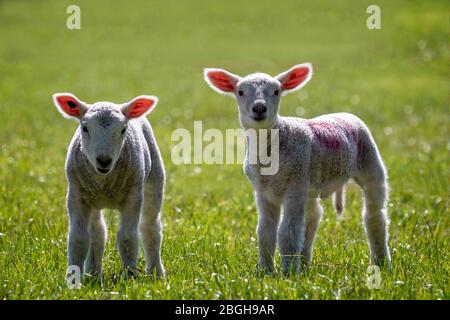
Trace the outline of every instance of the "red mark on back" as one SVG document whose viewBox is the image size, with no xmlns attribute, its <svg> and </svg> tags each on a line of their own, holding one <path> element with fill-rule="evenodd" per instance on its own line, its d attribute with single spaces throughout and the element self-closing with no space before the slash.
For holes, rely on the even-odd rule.
<svg viewBox="0 0 450 320">
<path fill-rule="evenodd" d="M 325 121 L 309 120 L 308 124 L 316 140 L 324 147 L 333 151 L 338 151 L 341 146 L 341 141 L 338 132 L 336 132 L 336 127 L 332 123 Z"/>
<path fill-rule="evenodd" d="M 351 135 L 354 142 L 356 143 L 357 141 L 357 134 L 354 125 L 341 118 L 337 117 L 333 117 L 334 120 L 339 124 L 346 134 L 347 134 Z"/>
<path fill-rule="evenodd" d="M 356 126 L 352 123 L 342 118 L 333 116 L 327 119 L 313 120 L 309 120 L 308 124 L 315 138 L 321 145 L 330 150 L 337 151 L 341 148 L 342 144 L 350 143 L 354 145 L 357 149 L 359 155 L 362 145 L 361 140 L 359 139 Z"/>
<path fill-rule="evenodd" d="M 356 145 L 358 155 L 360 154 L 362 147 L 362 140 L 358 137 L 357 128 L 351 123 L 341 118 L 337 117 L 333 117 L 339 124 L 343 129 L 347 136 L 351 135 L 354 144 Z"/>
</svg>

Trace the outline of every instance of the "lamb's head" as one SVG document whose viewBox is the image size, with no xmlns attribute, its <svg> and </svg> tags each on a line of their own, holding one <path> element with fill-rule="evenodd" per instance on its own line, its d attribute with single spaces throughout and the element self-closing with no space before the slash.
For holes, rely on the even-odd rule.
<svg viewBox="0 0 450 320">
<path fill-rule="evenodd" d="M 157 98 L 153 96 L 139 96 L 129 102 L 122 104 L 116 104 L 109 102 L 97 102 L 93 104 L 88 104 L 80 100 L 72 94 L 66 93 L 58 93 L 53 95 L 54 102 L 58 109 L 65 117 L 76 119 L 81 123 L 79 128 L 81 137 L 82 150 L 89 162 L 99 174 L 108 174 L 114 167 L 120 155 L 125 139 L 127 132 L 127 128 L 129 121 L 145 115 L 153 109 L 157 102 Z"/>
<path fill-rule="evenodd" d="M 239 116 L 241 124 L 244 128 L 272 128 L 275 124 L 277 120 L 280 101 L 281 96 L 299 89 L 305 85 L 311 78 L 312 74 L 312 65 L 308 63 L 297 65 L 286 71 L 274 77 L 263 73 L 256 73 L 241 77 L 222 69 L 208 68 L 204 70 L 204 76 L 207 83 L 216 91 L 223 94 L 234 96 L 237 100 L 239 108 Z"/>
</svg>

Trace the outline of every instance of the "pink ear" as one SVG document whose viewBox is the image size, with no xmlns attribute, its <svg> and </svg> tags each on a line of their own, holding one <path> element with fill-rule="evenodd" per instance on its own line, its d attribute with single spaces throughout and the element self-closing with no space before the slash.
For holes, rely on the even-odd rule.
<svg viewBox="0 0 450 320">
<path fill-rule="evenodd" d="M 140 96 L 131 101 L 124 111 L 126 117 L 131 118 L 136 118 L 141 116 L 149 112 L 156 103 L 157 102 L 157 98 L 156 97 L 148 96 Z"/>
<path fill-rule="evenodd" d="M 237 82 L 240 80 L 240 77 L 221 69 L 212 69 L 208 68 L 204 70 L 204 76 L 207 83 L 216 91 L 227 94 L 233 94 L 235 90 Z"/>
<path fill-rule="evenodd" d="M 76 99 L 73 95 L 69 94 L 55 94 L 53 97 L 56 105 L 60 111 L 69 116 L 74 117 L 79 117 L 84 110 L 84 107 L 81 105 L 80 101 Z"/>
<path fill-rule="evenodd" d="M 230 92 L 234 91 L 235 87 L 235 86 L 226 73 L 219 71 L 212 71 L 207 73 L 208 78 L 214 86 L 215 86 L 219 89 L 226 92 Z"/>
<path fill-rule="evenodd" d="M 312 67 L 308 62 L 307 64 L 303 64 L 295 66 L 289 70 L 277 76 L 277 78 L 280 82 L 283 90 L 293 90 L 301 88 L 305 84 L 309 81 L 312 75 Z"/>
</svg>

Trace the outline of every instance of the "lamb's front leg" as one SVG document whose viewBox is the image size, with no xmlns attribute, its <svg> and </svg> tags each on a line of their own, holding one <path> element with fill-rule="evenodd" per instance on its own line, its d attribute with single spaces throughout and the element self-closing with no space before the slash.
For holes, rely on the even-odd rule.
<svg viewBox="0 0 450 320">
<path fill-rule="evenodd" d="M 129 193 L 132 195 L 124 207 L 121 211 L 121 223 L 119 231 L 117 235 L 117 241 L 119 252 L 124 270 L 131 275 L 137 275 L 138 245 L 138 226 L 140 213 L 142 205 L 142 190 L 140 193 L 134 191 Z"/>
<path fill-rule="evenodd" d="M 101 275 L 102 269 L 102 261 L 105 248 L 107 235 L 106 229 L 106 225 L 104 220 L 102 210 L 92 210 L 90 215 L 89 222 L 88 233 L 89 231 L 89 248 L 88 252 L 87 257 L 84 264 L 85 273 L 89 274 L 93 276 L 97 276 Z"/>
<path fill-rule="evenodd" d="M 307 202 L 306 208 L 305 223 L 305 238 L 301 254 L 302 262 L 302 267 L 307 268 L 311 262 L 312 258 L 312 254 L 315 236 L 323 213 L 322 207 L 320 203 L 320 199 L 318 198 L 310 198 Z"/>
<path fill-rule="evenodd" d="M 304 187 L 295 185 L 297 186 L 290 187 L 283 203 L 283 218 L 278 233 L 278 240 L 280 249 L 283 273 L 300 272 L 300 257 L 305 237 L 305 207 L 307 196 Z"/>
<path fill-rule="evenodd" d="M 68 266 L 78 266 L 81 274 L 83 274 L 83 268 L 85 259 L 87 255 L 89 243 L 88 225 L 91 208 L 82 201 L 76 194 L 72 192 L 70 186 L 67 198 L 67 206 L 70 222 L 70 228 L 68 238 Z"/>
<path fill-rule="evenodd" d="M 277 232 L 280 214 L 280 204 L 274 203 L 265 198 L 261 192 L 255 192 L 256 201 L 258 212 L 258 219 L 257 232 L 259 247 L 259 268 L 263 271 L 273 272 L 274 268 L 273 262 L 276 248 Z"/>
</svg>

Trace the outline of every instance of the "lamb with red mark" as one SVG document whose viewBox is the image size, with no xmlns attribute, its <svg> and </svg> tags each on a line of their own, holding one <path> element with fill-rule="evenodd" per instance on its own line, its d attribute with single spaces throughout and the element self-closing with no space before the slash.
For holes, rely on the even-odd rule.
<svg viewBox="0 0 450 320">
<path fill-rule="evenodd" d="M 271 175 L 263 175 L 261 168 L 266 166 L 262 163 L 253 164 L 246 160 L 244 170 L 254 189 L 257 208 L 259 217 L 257 229 L 259 248 L 259 269 L 274 271 L 274 258 L 277 241 L 280 249 L 283 272 L 297 272 L 308 266 L 311 261 L 313 244 L 323 210 L 319 201 L 328 194 L 334 192 L 334 203 L 338 213 L 342 212 L 344 203 L 344 186 L 349 179 L 354 179 L 362 188 L 364 196 L 364 207 L 363 218 L 373 263 L 380 265 L 389 264 L 387 199 L 388 195 L 386 170 L 373 137 L 364 122 L 354 115 L 346 113 L 338 113 L 321 116 L 310 120 L 278 115 L 281 96 L 302 88 L 312 77 L 312 65 L 307 63 L 297 65 L 273 77 L 264 73 L 255 73 L 242 77 L 222 69 L 204 69 L 204 76 L 207 83 L 217 92 L 232 96 L 237 100 L 240 125 L 247 130 L 258 130 L 258 136 L 278 132 L 279 146 L 278 152 L 279 170 Z M 271 140 L 268 136 L 266 142 Z"/>
</svg>

